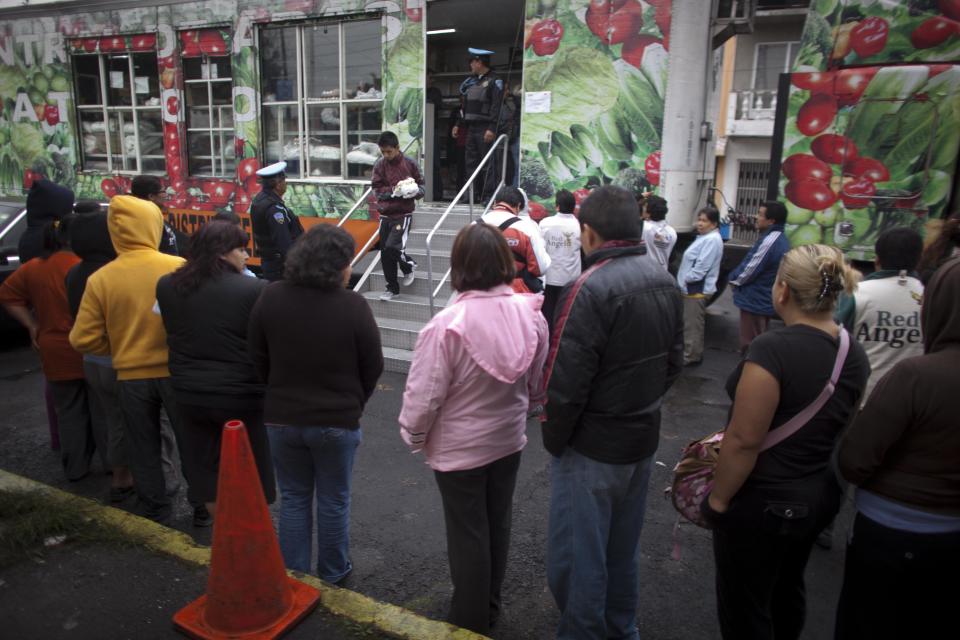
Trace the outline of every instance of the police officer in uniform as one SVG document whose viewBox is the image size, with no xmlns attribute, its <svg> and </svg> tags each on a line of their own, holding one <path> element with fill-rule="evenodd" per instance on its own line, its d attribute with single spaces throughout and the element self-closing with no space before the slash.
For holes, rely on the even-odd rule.
<svg viewBox="0 0 960 640">
<path fill-rule="evenodd" d="M 256 172 L 263 187 L 261 192 L 256 195 L 251 204 L 250 212 L 254 238 L 260 252 L 262 275 L 267 280 L 274 281 L 282 279 L 285 256 L 295 240 L 303 233 L 303 228 L 297 216 L 284 204 L 282 197 L 286 190 L 285 162 L 281 161 L 263 168 Z"/>
<path fill-rule="evenodd" d="M 467 137 L 465 153 L 466 175 L 472 175 L 492 145 L 498 134 L 503 133 L 505 128 L 502 117 L 504 83 L 490 67 L 492 51 L 471 47 L 469 60 L 471 75 L 460 85 L 460 93 L 464 97 L 463 116 L 451 133 L 455 139 L 460 127 L 467 127 Z M 484 201 L 492 196 L 499 181 L 501 157 L 498 152 L 474 182 L 474 192 L 479 195 L 479 200 Z"/>
</svg>

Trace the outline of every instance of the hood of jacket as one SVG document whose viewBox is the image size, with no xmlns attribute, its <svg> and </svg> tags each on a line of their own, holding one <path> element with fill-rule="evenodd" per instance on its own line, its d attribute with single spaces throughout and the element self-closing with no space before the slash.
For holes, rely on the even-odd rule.
<svg viewBox="0 0 960 640">
<path fill-rule="evenodd" d="M 27 221 L 29 226 L 40 226 L 47 221 L 66 217 L 73 211 L 74 199 L 74 193 L 69 189 L 46 179 L 34 181 L 26 198 Z"/>
<path fill-rule="evenodd" d="M 538 339 L 536 322 L 542 305 L 542 296 L 514 293 L 508 285 L 501 285 L 485 291 L 470 291 L 459 294 L 454 308 L 457 315 L 447 328 L 459 335 L 471 359 L 488 374 L 501 382 L 512 384 L 529 370 L 537 351 Z"/>
<path fill-rule="evenodd" d="M 113 246 L 118 254 L 138 250 L 148 250 L 157 251 L 163 230 L 163 218 L 160 209 L 152 202 L 128 195 L 119 195 L 111 199 L 108 210 L 108 227 Z"/>
<path fill-rule="evenodd" d="M 86 262 L 99 263 L 106 263 L 114 259 L 117 255 L 111 240 L 106 213 L 102 212 L 94 212 L 76 216 L 71 223 L 70 230 L 70 243 L 72 251 Z"/>
<path fill-rule="evenodd" d="M 951 346 L 960 345 L 960 259 L 952 259 L 939 268 L 924 290 L 924 298 L 921 313 L 921 322 L 924 341 L 924 351 L 929 354 Z"/>
</svg>

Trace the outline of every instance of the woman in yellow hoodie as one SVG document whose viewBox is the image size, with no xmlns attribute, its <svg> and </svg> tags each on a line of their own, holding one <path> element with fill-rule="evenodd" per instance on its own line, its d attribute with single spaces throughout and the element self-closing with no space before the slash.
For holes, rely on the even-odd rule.
<svg viewBox="0 0 960 640">
<path fill-rule="evenodd" d="M 89 277 L 70 338 L 71 345 L 79 352 L 111 356 L 117 374 L 119 399 L 131 444 L 132 468 L 138 496 L 147 517 L 164 523 L 170 518 L 171 509 L 161 465 L 160 408 L 165 407 L 177 434 L 179 427 L 175 409 L 174 393 L 169 378 L 166 336 L 161 318 L 153 309 L 156 297 L 156 284 L 160 277 L 177 269 L 185 262 L 182 258 L 161 253 L 157 250 L 163 229 L 162 213 L 154 203 L 124 195 L 112 198 L 108 211 L 108 228 L 118 257 Z M 201 502 L 190 500 L 195 506 L 194 520 L 210 518 Z"/>
</svg>

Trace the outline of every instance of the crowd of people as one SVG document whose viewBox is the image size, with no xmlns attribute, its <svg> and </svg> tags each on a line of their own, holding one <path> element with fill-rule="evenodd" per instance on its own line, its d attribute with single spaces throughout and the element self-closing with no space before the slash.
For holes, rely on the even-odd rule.
<svg viewBox="0 0 960 640">
<path fill-rule="evenodd" d="M 113 475 L 109 501 L 122 505 L 135 493 L 141 514 L 164 524 L 171 520 L 171 489 L 164 448 L 178 450 L 195 526 L 209 526 L 215 513 L 221 427 L 230 418 L 244 421 L 267 502 L 280 496 L 279 541 L 286 566 L 344 585 L 353 570 L 349 544 L 352 466 L 362 440 L 361 417 L 384 366 L 379 331 L 366 300 L 347 287 L 355 248 L 352 236 L 332 224 L 295 229 L 283 201 L 283 167 L 266 168 L 256 228 L 272 242 L 265 280 L 247 270 L 249 238 L 231 214 L 217 215 L 190 238 L 188 259 L 178 256 L 149 179 L 134 180 L 134 194 L 113 196 L 107 211 L 46 180 L 35 181 L 27 200 L 29 228 L 20 245 L 22 265 L 0 288 L 0 304 L 26 327 L 39 354 L 58 424 L 64 474 L 73 481 L 90 474 L 94 453 Z M 557 214 L 534 223 L 521 190 L 502 186 L 482 220 L 459 230 L 451 252 L 452 300 L 419 333 L 398 419 L 402 440 L 433 469 L 443 508 L 453 593 L 448 621 L 487 634 L 500 616 L 516 481 L 529 417 L 538 416 L 551 464 L 546 573 L 560 616 L 558 638 L 638 638 L 639 542 L 665 395 L 685 367 L 702 363 L 705 307 L 717 290 L 723 245 L 716 208 L 699 211 L 694 242 L 681 255 L 676 277 L 669 270 L 678 235 L 666 222 L 665 200 L 604 185 L 579 203 L 568 190 L 556 193 Z M 814 244 L 790 248 L 783 232 L 786 210 L 769 201 L 759 211 L 760 238 L 729 278 L 740 315 L 741 360 L 725 384 L 732 403 L 712 490 L 700 507 L 712 530 L 719 625 L 724 638 L 799 638 L 805 615 L 804 570 L 813 546 L 836 517 L 848 482 L 855 486 L 855 514 L 835 628 L 837 638 L 902 637 L 947 627 L 951 591 L 942 587 L 960 564 L 960 432 L 954 424 L 960 401 L 947 382 L 960 370 L 960 218 L 951 219 L 926 251 L 916 231 L 889 229 L 876 241 L 877 269 L 863 281 L 837 248 Z M 423 181 L 388 135 L 375 189 L 389 210 L 380 231 L 384 259 L 393 261 L 388 293 L 399 291 L 398 269 L 409 277 L 416 267 L 403 251 L 417 193 L 396 189 L 402 180 Z M 164 447 L 165 420 L 175 441 Z M 315 518 L 319 552 L 312 558 Z"/>
</svg>

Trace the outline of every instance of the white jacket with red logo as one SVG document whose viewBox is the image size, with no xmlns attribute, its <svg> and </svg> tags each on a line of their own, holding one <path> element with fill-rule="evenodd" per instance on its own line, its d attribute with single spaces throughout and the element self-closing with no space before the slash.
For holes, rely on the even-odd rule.
<svg viewBox="0 0 960 640">
<path fill-rule="evenodd" d="M 533 275 L 537 277 L 542 277 L 544 271 L 549 265 L 550 258 L 544 250 L 542 257 L 537 249 L 537 241 L 543 245 L 542 239 L 539 235 L 539 229 L 534 222 L 533 227 L 537 230 L 534 238 L 531 231 L 524 223 L 524 218 L 516 215 L 508 209 L 495 207 L 481 217 L 481 221 L 496 228 L 514 216 L 520 219 L 502 232 L 515 258 L 517 272 L 525 268 Z M 519 276 L 512 282 L 512 288 L 519 293 L 531 293 Z"/>
</svg>

